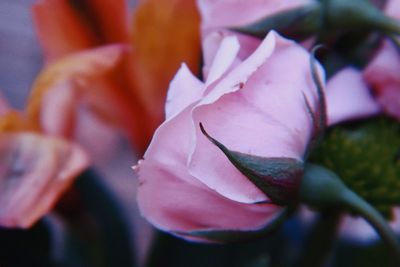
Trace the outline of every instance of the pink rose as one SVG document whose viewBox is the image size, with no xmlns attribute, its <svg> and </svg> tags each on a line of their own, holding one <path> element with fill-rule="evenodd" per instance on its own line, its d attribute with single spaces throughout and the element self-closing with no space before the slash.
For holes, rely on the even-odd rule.
<svg viewBox="0 0 400 267">
<path fill-rule="evenodd" d="M 258 156 L 270 158 L 289 158 L 302 161 L 313 133 L 313 122 L 310 110 L 316 113 L 317 99 L 316 89 L 310 73 L 309 60 L 310 55 L 299 45 L 281 37 L 276 32 L 271 32 L 251 55 L 242 61 L 238 57 L 240 45 L 236 37 L 232 36 L 223 39 L 210 68 L 209 74 L 205 82 L 198 80 L 183 64 L 171 83 L 166 104 L 166 120 L 156 131 L 152 141 L 141 162 L 136 168 L 139 177 L 138 202 L 142 214 L 153 224 L 160 229 L 189 237 L 193 231 L 216 231 L 220 230 L 253 231 L 260 230 L 274 221 L 285 208 L 276 204 L 235 168 L 225 155 L 202 134 L 199 128 L 200 121 L 212 136 L 232 150 Z"/>
<path fill-rule="evenodd" d="M 387 113 L 400 120 L 400 77 L 399 73 L 400 67 L 400 55 L 399 51 L 389 40 L 385 40 L 375 57 L 367 67 L 364 72 L 364 76 L 367 82 L 373 89 L 377 99 Z M 385 9 L 386 14 L 396 19 L 400 19 L 400 0 L 389 0 Z"/>
</svg>

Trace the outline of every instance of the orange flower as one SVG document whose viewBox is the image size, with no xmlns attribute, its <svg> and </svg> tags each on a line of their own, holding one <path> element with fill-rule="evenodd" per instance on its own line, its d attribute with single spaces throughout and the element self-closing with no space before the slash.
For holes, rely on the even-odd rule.
<svg viewBox="0 0 400 267">
<path fill-rule="evenodd" d="M 10 109 L 0 96 L 0 225 L 10 227 L 29 227 L 50 210 L 60 196 L 73 181 L 75 177 L 89 165 L 89 160 L 85 151 L 76 144 L 82 131 L 88 131 L 96 139 L 96 130 L 87 124 L 88 118 L 97 120 L 122 130 L 140 153 L 144 151 L 154 130 L 163 119 L 163 106 L 169 81 L 179 66 L 181 61 L 186 61 L 194 72 L 198 67 L 199 55 L 199 17 L 193 0 L 143 0 L 136 9 L 134 19 L 129 30 L 128 10 L 124 0 L 88 0 L 80 1 L 58 0 L 41 0 L 32 8 L 40 40 L 43 45 L 46 65 L 35 81 L 26 109 L 22 112 Z"/>
<path fill-rule="evenodd" d="M 123 131 L 140 154 L 145 150 L 155 129 L 162 121 L 164 117 L 163 107 L 169 82 L 183 60 L 191 67 L 193 72 L 197 72 L 200 55 L 199 32 L 199 17 L 194 0 L 144 0 L 139 3 L 134 13 L 132 24 L 128 23 L 129 17 L 125 0 L 87 0 L 79 1 L 57 0 L 41 0 L 33 8 L 34 19 L 48 65 L 40 76 L 34 87 L 30 101 L 29 114 L 45 129 L 51 124 L 55 125 L 53 119 L 59 116 L 67 119 L 61 120 L 57 127 L 61 134 L 72 138 L 79 118 L 77 114 L 78 107 L 85 103 L 87 111 L 95 113 L 97 117 Z M 44 112 L 52 109 L 54 113 Z M 53 77 L 52 72 L 59 73 Z M 108 53 L 112 54 L 108 60 Z M 121 46 L 111 45 L 117 43 Z M 50 78 L 51 82 L 45 81 Z"/>
</svg>

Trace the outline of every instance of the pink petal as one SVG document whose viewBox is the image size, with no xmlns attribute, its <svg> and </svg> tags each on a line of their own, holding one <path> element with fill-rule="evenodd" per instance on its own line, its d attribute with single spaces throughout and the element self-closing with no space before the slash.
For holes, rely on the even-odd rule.
<svg viewBox="0 0 400 267">
<path fill-rule="evenodd" d="M 400 84 L 400 77 L 398 74 L 398 70 L 400 67 L 400 61 L 399 54 L 395 47 L 388 41 L 385 41 L 383 45 L 375 57 L 370 63 L 367 67 L 364 72 L 364 76 L 367 82 L 373 85 L 378 92 L 379 93 L 384 90 L 384 86 L 389 83 L 393 83 Z"/>
<path fill-rule="evenodd" d="M 193 109 L 193 118 L 195 126 L 202 122 L 207 131 L 215 138 L 231 149 L 237 151 L 265 157 L 287 157 L 296 158 L 301 160 L 309 141 L 312 127 L 311 117 L 308 112 L 303 95 L 304 93 L 313 107 L 316 101 L 315 96 L 316 88 L 311 78 L 309 64 L 309 54 L 300 46 L 271 33 L 255 53 L 220 80 L 204 99 Z M 266 200 L 266 196 L 260 191 L 230 163 L 224 154 L 206 139 L 196 126 L 196 145 L 189 161 L 190 173 L 205 184 L 227 198 L 244 203 L 251 203 Z"/>
<path fill-rule="evenodd" d="M 347 68 L 342 70 L 329 80 L 327 84 L 326 94 L 327 108 L 328 124 L 331 125 L 344 121 L 354 119 L 366 117 L 374 115 L 380 112 L 379 106 L 370 93 L 365 81 L 363 80 L 361 72 L 352 68 Z"/>
<path fill-rule="evenodd" d="M 184 168 L 189 154 L 190 144 L 192 140 L 192 127 L 190 116 L 190 112 L 194 105 L 192 104 L 160 125 L 155 132 L 152 140 L 147 150 L 144 155 L 144 161 L 150 160 L 162 165 L 169 166 L 177 171 L 183 172 L 180 169 Z"/>
<path fill-rule="evenodd" d="M 239 43 L 236 37 L 232 36 L 231 37 L 227 37 L 222 40 L 218 49 L 213 59 L 209 73 L 206 82 L 206 86 L 208 86 L 216 80 L 220 78 L 232 65 L 236 57 L 240 47 Z"/>
<path fill-rule="evenodd" d="M 139 167 L 139 171 L 140 185 L 138 191 L 138 204 L 143 216 L 158 228 L 169 231 L 215 230 L 222 229 L 226 230 L 230 229 L 235 230 L 256 230 L 267 224 L 281 209 L 278 206 L 270 204 L 243 204 L 232 201 L 221 196 L 204 186 L 194 181 L 191 183 L 187 182 L 194 178 L 189 175 L 185 170 L 184 166 L 178 169 L 176 163 L 172 166 L 168 166 L 148 157 Z"/>
<path fill-rule="evenodd" d="M 383 93 L 377 97 L 378 101 L 383 107 L 386 112 L 391 115 L 395 118 L 400 121 L 400 89 L 399 85 L 388 85 Z"/>
<path fill-rule="evenodd" d="M 266 60 L 270 57 L 273 52 L 275 48 L 276 42 L 276 38 L 277 34 L 275 32 L 271 32 L 264 40 L 254 53 L 250 56 L 243 62 L 229 73 L 228 73 L 226 77 L 220 81 L 218 83 L 215 87 L 212 87 L 212 91 L 209 93 L 209 87 L 206 92 L 209 94 L 201 100 L 201 104 L 207 104 L 211 103 L 215 101 L 222 95 L 227 93 L 236 91 L 240 88 L 240 84 L 247 82 L 247 81 L 254 72 L 256 72 L 259 67 L 264 64 Z"/>
<path fill-rule="evenodd" d="M 398 0 L 388 0 L 385 6 L 385 14 L 392 17 L 396 19 L 400 19 L 400 1 Z"/>
<path fill-rule="evenodd" d="M 172 117 L 194 102 L 199 100 L 203 94 L 204 88 L 204 84 L 200 81 L 191 73 L 186 64 L 182 64 L 181 67 L 171 82 L 168 92 L 167 96 L 166 107 L 166 120 Z"/>
<path fill-rule="evenodd" d="M 0 160 L 2 164 L 0 168 L 0 225 L 8 227 L 28 227 L 35 223 L 39 218 L 48 213 L 62 193 L 70 186 L 76 176 L 87 167 L 89 163 L 88 158 L 84 152 L 78 147 L 58 138 L 45 137 L 40 135 L 27 133 L 17 134 L 6 134 L 2 133 L 0 137 Z"/>
<path fill-rule="evenodd" d="M 220 49 L 221 43 L 224 40 L 228 37 L 235 36 L 240 44 L 240 48 L 237 54 L 236 61 L 241 62 L 251 55 L 257 48 L 261 42 L 258 38 L 242 34 L 235 34 L 229 31 L 225 30 L 218 30 L 210 33 L 204 37 L 202 41 L 203 55 L 204 64 L 203 69 L 203 73 L 206 79 L 208 79 L 209 72 L 215 58 L 217 53 Z"/>
<path fill-rule="evenodd" d="M 400 68 L 400 58 L 399 53 L 393 44 L 388 41 L 385 41 L 375 57 L 367 67 L 364 72 L 364 76 L 366 80 L 372 87 L 378 101 L 386 112 L 399 120 L 400 120 L 400 77 L 397 72 Z M 385 13 L 395 19 L 400 19 L 400 0 L 390 0 L 386 2 Z"/>
</svg>

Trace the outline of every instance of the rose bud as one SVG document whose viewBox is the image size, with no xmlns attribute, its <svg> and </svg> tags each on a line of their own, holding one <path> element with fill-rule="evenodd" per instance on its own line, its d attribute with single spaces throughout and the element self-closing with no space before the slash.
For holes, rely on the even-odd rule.
<svg viewBox="0 0 400 267">
<path fill-rule="evenodd" d="M 166 105 L 166 120 L 156 131 L 143 159 L 136 168 L 139 177 L 138 202 L 142 214 L 159 229 L 194 240 L 229 241 L 256 235 L 260 232 L 264 233 L 277 224 L 287 209 L 283 204 L 289 201 L 290 194 L 279 200 L 274 192 L 266 190 L 244 175 L 228 158 L 225 154 L 204 135 L 199 126 L 200 121 L 212 137 L 238 153 L 260 159 L 294 163 L 295 168 L 287 172 L 287 176 L 274 177 L 278 172 L 270 169 L 268 181 L 272 185 L 281 178 L 289 185 L 288 190 L 294 194 L 298 190 L 297 185 L 302 172 L 302 164 L 311 140 L 315 133 L 315 119 L 319 113 L 320 102 L 309 64 L 310 55 L 304 48 L 292 41 L 282 38 L 276 32 L 271 32 L 251 55 L 243 60 L 239 59 L 240 44 L 235 36 L 225 37 L 216 53 L 205 83 L 199 80 L 183 64 L 170 85 Z M 322 76 L 322 71 L 317 65 L 317 72 Z M 277 187 L 283 192 L 284 187 Z"/>
</svg>

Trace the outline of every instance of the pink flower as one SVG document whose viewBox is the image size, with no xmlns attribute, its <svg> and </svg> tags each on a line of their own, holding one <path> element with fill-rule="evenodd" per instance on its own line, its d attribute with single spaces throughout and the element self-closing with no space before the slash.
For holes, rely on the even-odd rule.
<svg viewBox="0 0 400 267">
<path fill-rule="evenodd" d="M 400 77 L 399 73 L 400 67 L 400 56 L 399 49 L 394 46 L 389 40 L 385 40 L 374 58 L 364 71 L 364 77 L 369 85 L 373 88 L 375 94 L 378 101 L 386 112 L 390 115 L 400 120 Z M 385 9 L 386 14 L 396 19 L 400 19 L 400 0 L 389 0 Z"/>
<path fill-rule="evenodd" d="M 223 39 L 210 68 L 209 75 L 204 83 L 192 75 L 186 66 L 183 64 L 170 85 L 166 106 L 166 120 L 156 131 L 152 141 L 141 162 L 136 168 L 138 172 L 140 184 L 138 194 L 138 201 L 142 214 L 159 229 L 185 235 L 188 239 L 193 231 L 216 231 L 220 230 L 253 231 L 262 229 L 276 219 L 284 208 L 274 203 L 232 165 L 225 155 L 202 134 L 198 126 L 200 121 L 210 134 L 229 148 L 235 151 L 268 158 L 290 158 L 302 161 L 313 133 L 313 122 L 310 110 L 316 112 L 317 99 L 315 86 L 311 78 L 308 52 L 297 44 L 281 37 L 276 32 L 271 32 L 251 55 L 242 61 L 239 57 L 240 45 L 235 35 Z"/>
</svg>

